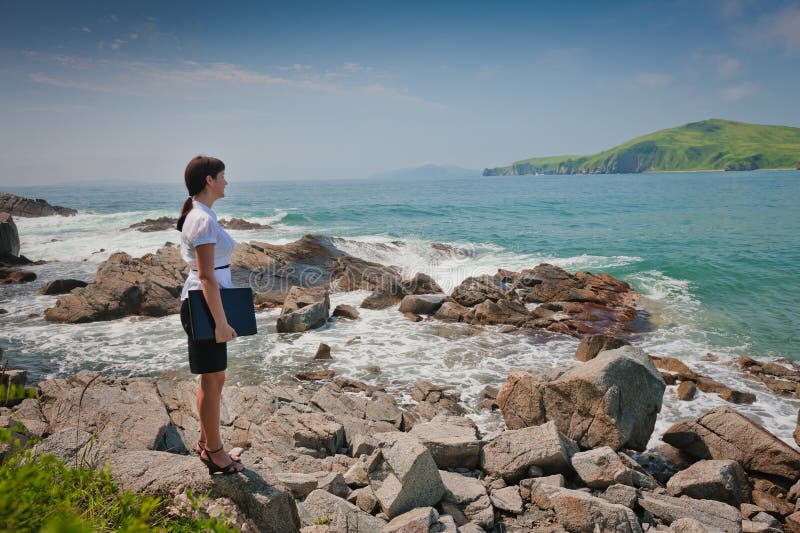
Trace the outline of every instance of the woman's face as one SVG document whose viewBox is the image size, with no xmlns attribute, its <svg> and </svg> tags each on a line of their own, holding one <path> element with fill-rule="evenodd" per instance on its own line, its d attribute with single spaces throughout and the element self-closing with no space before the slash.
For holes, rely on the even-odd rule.
<svg viewBox="0 0 800 533">
<path fill-rule="evenodd" d="M 227 184 L 225 177 L 225 171 L 223 170 L 217 174 L 216 178 L 208 180 L 206 186 L 212 190 L 217 198 L 222 198 L 225 196 L 224 191 Z"/>
</svg>

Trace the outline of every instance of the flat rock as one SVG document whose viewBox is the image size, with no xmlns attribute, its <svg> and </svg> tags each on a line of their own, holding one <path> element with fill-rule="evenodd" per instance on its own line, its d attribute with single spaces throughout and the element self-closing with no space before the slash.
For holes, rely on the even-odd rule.
<svg viewBox="0 0 800 533">
<path fill-rule="evenodd" d="M 190 489 L 197 494 L 208 493 L 213 497 L 226 497 L 233 501 L 243 513 L 257 525 L 260 531 L 279 533 L 300 530 L 300 522 L 295 502 L 288 492 L 280 490 L 261 476 L 258 472 L 247 469 L 239 474 L 209 476 L 207 469 L 197 458 L 156 451 L 126 451 L 111 455 L 110 464 L 112 477 L 121 489 L 160 495 L 175 495 Z"/>
<path fill-rule="evenodd" d="M 314 490 L 298 507 L 301 521 L 304 526 L 313 525 L 322 521 L 328 520 L 330 529 L 334 531 L 382 531 L 387 522 L 369 514 L 343 499 L 323 490 Z"/>
<path fill-rule="evenodd" d="M 514 485 L 493 491 L 490 498 L 492 505 L 496 508 L 515 514 L 521 514 L 523 511 L 523 502 L 520 493 L 519 486 Z"/>
<path fill-rule="evenodd" d="M 480 452 L 482 443 L 478 435 L 477 429 L 473 421 L 467 418 L 443 415 L 438 415 L 429 422 L 415 425 L 409 433 L 418 437 L 431 453 L 438 467 L 442 469 L 459 467 L 468 468 L 477 468 L 480 462 Z"/>
<path fill-rule="evenodd" d="M 549 422 L 539 426 L 532 426 L 521 429 L 505 431 L 484 445 L 481 456 L 481 466 L 485 472 L 511 480 L 519 480 L 525 476 L 530 466 L 537 466 L 549 473 L 568 472 L 572 469 L 570 462 L 572 455 L 578 451 L 576 443 L 561 433 L 554 422 Z"/>
<path fill-rule="evenodd" d="M 438 520 L 439 516 L 438 512 L 432 507 L 420 507 L 407 512 L 392 519 L 385 527 L 383 533 L 428 533 L 430 527 L 434 525 Z"/>
<path fill-rule="evenodd" d="M 765 474 L 778 476 L 790 481 L 796 481 L 800 476 L 800 453 L 767 431 L 760 425 L 727 406 L 720 406 L 707 412 L 694 421 L 684 421 L 676 423 L 665 432 L 662 438 L 665 442 L 682 450 L 699 459 L 729 459 L 739 462 L 747 472 Z"/>
<path fill-rule="evenodd" d="M 682 518 L 690 518 L 696 520 L 705 526 L 716 530 L 730 532 L 742 532 L 742 519 L 739 509 L 718 501 L 701 499 L 676 498 L 667 495 L 643 492 L 638 500 L 638 504 L 651 514 L 669 524 Z"/>
<path fill-rule="evenodd" d="M 554 421 L 560 431 L 586 449 L 606 445 L 615 450 L 625 447 L 636 450 L 644 449 L 653 431 L 657 415 L 661 408 L 663 395 L 666 385 L 655 366 L 639 348 L 626 346 L 615 350 L 602 352 L 595 358 L 569 370 L 555 380 L 543 381 L 526 371 L 513 371 L 501 389 L 497 399 L 507 425 L 511 429 L 539 425 L 549 421 Z"/>
<path fill-rule="evenodd" d="M 679 472 L 672 477 L 667 484 L 668 493 L 673 496 L 685 495 L 697 499 L 710 499 L 724 502 L 736 507 L 750 500 L 750 487 L 745 471 L 738 462 L 731 460 L 701 460 L 686 469 Z"/>
</svg>

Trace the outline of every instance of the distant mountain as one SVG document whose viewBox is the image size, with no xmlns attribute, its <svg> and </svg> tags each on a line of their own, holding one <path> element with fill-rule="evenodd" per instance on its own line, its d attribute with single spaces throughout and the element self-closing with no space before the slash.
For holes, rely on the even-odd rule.
<svg viewBox="0 0 800 533">
<path fill-rule="evenodd" d="M 422 166 L 395 170 L 371 175 L 370 178 L 375 179 L 441 179 L 465 177 L 480 176 L 481 172 L 478 170 L 464 168 L 456 166 L 427 164 Z"/>
<path fill-rule="evenodd" d="M 774 168 L 800 168 L 800 128 L 784 126 L 759 125 L 718 119 L 710 119 L 664 130 L 642 136 L 600 153 L 586 156 L 557 156 L 532 158 L 516 162 L 509 166 L 485 169 L 482 175 L 563 174 L 616 173 L 628 173 L 699 170 L 748 170 Z"/>
</svg>

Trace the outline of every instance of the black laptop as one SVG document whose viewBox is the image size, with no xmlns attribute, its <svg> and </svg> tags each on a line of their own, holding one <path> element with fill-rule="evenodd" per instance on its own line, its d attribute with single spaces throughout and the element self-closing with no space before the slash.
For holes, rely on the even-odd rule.
<svg viewBox="0 0 800 533">
<path fill-rule="evenodd" d="M 220 288 L 220 292 L 224 311 L 229 324 L 236 332 L 238 336 L 245 336 L 257 334 L 257 329 L 252 290 L 249 286 L 240 288 Z M 215 339 L 215 322 L 201 290 L 190 290 L 188 293 L 191 330 L 193 340 L 206 340 Z"/>
</svg>

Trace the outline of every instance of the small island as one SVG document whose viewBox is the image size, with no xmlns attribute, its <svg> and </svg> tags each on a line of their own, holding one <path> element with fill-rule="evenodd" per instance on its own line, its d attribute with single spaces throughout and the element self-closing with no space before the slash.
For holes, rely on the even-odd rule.
<svg viewBox="0 0 800 533">
<path fill-rule="evenodd" d="M 598 154 L 581 156 L 569 155 L 530 158 L 516 162 L 509 166 L 484 169 L 483 176 L 542 174 L 599 174 L 677 171 L 710 171 L 714 170 L 733 171 L 765 169 L 800 169 L 800 128 L 784 126 L 760 125 L 717 119 L 709 119 L 655 132 L 634 139 Z"/>
</svg>

